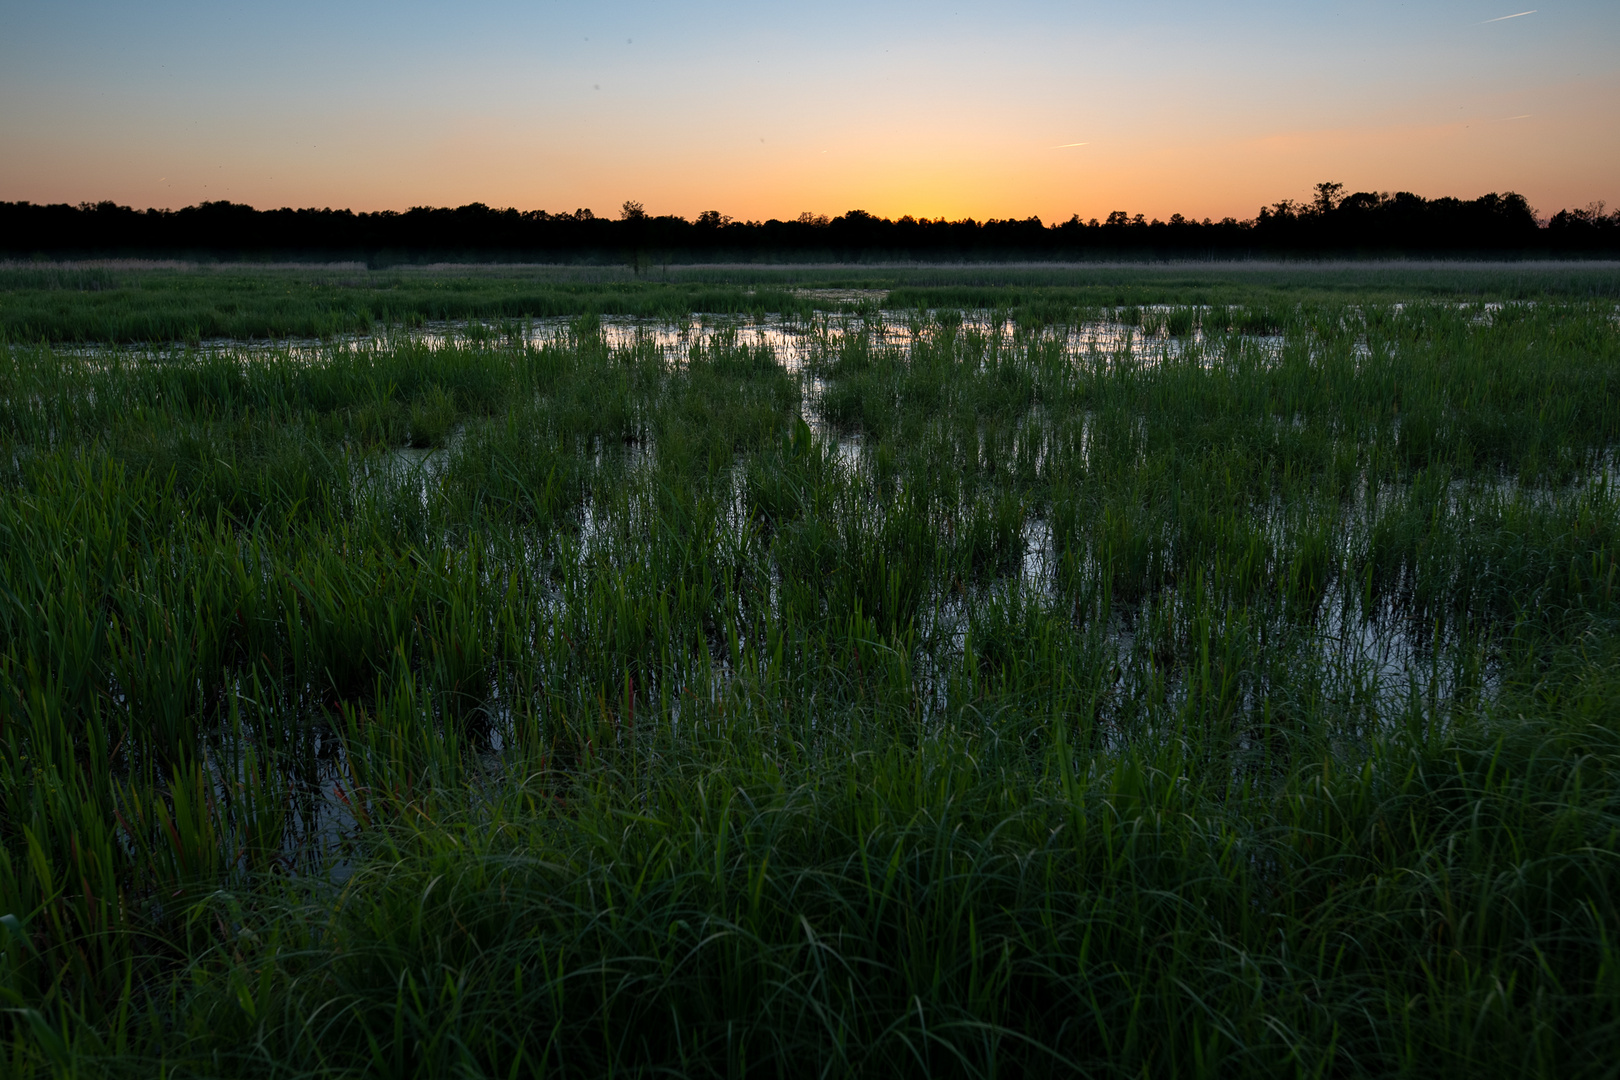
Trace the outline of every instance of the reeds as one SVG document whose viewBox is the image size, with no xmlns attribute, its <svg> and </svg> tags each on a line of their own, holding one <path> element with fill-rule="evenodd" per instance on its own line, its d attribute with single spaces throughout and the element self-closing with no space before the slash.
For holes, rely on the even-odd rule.
<svg viewBox="0 0 1620 1080">
<path fill-rule="evenodd" d="M 1620 378 L 1612 305 L 1546 302 L 1524 307 L 1313 305 L 912 315 L 909 337 L 878 334 L 870 311 L 823 335 L 802 372 L 725 334 L 677 359 L 646 343 L 610 348 L 589 317 L 542 343 L 502 333 L 295 354 L 174 349 L 73 355 L 13 345 L 0 361 L 0 916 L 1 1059 L 10 1075 L 1011 1075 L 1060 1069 L 1123 1075 L 1610 1073 L 1620 1009 L 1620 733 L 1620 496 L 1612 486 Z M 1096 318 L 1132 336 L 1086 352 L 1078 320 Z"/>
</svg>

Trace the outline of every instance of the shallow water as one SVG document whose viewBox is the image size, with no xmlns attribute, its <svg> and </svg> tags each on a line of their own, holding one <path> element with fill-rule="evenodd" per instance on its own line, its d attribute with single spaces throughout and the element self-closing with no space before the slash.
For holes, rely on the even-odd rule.
<svg viewBox="0 0 1620 1080">
<path fill-rule="evenodd" d="M 610 348 L 655 349 L 671 363 L 685 363 L 694 348 L 721 345 L 770 348 L 787 371 L 799 371 L 814 352 L 836 346 L 850 334 L 869 335 L 875 348 L 903 348 L 919 335 L 940 331 L 939 312 L 885 311 L 864 315 L 821 310 L 808 320 L 772 314 L 757 318 L 743 315 L 699 314 L 677 321 L 629 316 L 600 316 L 597 322 L 602 340 Z M 274 355 L 313 361 L 336 352 L 360 352 L 408 343 L 433 348 L 449 346 L 540 347 L 577 337 L 579 320 L 573 316 L 517 320 L 431 321 L 415 327 L 397 327 L 318 338 L 247 339 L 211 338 L 192 344 L 62 345 L 55 350 L 67 355 L 165 355 L 189 351 L 211 354 Z M 1018 327 L 996 312 L 981 309 L 964 311 L 949 324 L 959 333 L 972 333 L 1003 344 L 1058 340 L 1075 357 L 1134 353 L 1174 358 L 1190 345 L 1202 346 L 1218 337 L 1196 326 L 1179 335 L 1114 319 L 1096 319 L 1076 325 L 1035 328 Z M 1273 351 L 1281 346 L 1282 335 L 1242 335 L 1240 339 Z M 1174 310 L 1169 306 L 1145 306 L 1139 309 L 1152 318 Z"/>
<path fill-rule="evenodd" d="M 970 311 L 948 321 L 913 311 L 880 311 L 869 314 L 823 312 L 810 319 L 707 315 L 676 321 L 603 316 L 592 329 L 609 349 L 658 353 L 671 367 L 686 364 L 695 350 L 719 347 L 769 348 L 785 370 L 801 378 L 805 419 L 850 474 L 862 474 L 871 464 L 861 439 L 834 432 L 821 415 L 818 364 L 852 334 L 867 337 L 875 349 L 905 350 L 921 336 L 947 333 L 978 336 L 993 351 L 1056 343 L 1078 363 L 1152 362 L 1177 358 L 1189 349 L 1218 348 L 1234 339 L 1272 356 L 1281 351 L 1282 335 L 1206 335 L 1196 327 L 1180 336 L 1112 319 L 1040 329 L 1016 326 L 992 311 Z M 1322 608 L 1292 640 L 1324 674 L 1323 681 L 1337 693 L 1371 699 L 1374 713 L 1396 715 L 1401 700 L 1450 697 L 1450 674 L 1439 660 L 1449 643 L 1426 640 L 1391 604 L 1365 612 L 1336 584 L 1328 586 Z M 1069 603 L 1058 583 L 1057 548 L 1049 520 L 1034 513 L 1022 522 L 1023 550 L 1015 570 L 990 583 L 955 592 L 941 584 L 923 616 L 922 636 L 934 643 L 915 663 L 918 697 L 931 721 L 946 717 L 950 661 L 961 654 L 975 609 L 1014 592 L 1029 604 L 1055 610 Z M 212 340 L 190 348 L 119 348 L 118 353 L 167 357 L 179 352 L 316 361 L 332 355 L 386 349 L 405 343 L 427 347 L 540 347 L 577 340 L 581 324 L 573 318 L 500 323 L 448 322 L 319 340 L 248 341 Z M 337 851 L 359 823 L 342 790 L 348 770 L 339 750 L 320 766 L 320 781 L 304 793 L 298 825 L 288 831 L 288 856 Z M 396 448 L 380 463 L 371 458 L 357 483 L 410 484 L 425 503 L 431 499 L 458 444 L 454 436 L 438 449 Z M 637 523 L 611 520 L 613 511 L 586 500 L 577 536 L 563 548 L 579 564 L 624 553 L 618 546 Z M 1151 648 L 1138 621 L 1115 613 L 1104 632 L 1117 665 L 1113 694 L 1129 694 Z M 498 775 L 511 726 L 509 707 L 496 698 L 489 701 L 490 734 L 481 754 L 485 770 Z M 738 531 L 749 529 L 740 470 L 735 470 L 726 528 Z M 631 449 L 623 467 L 632 475 L 652 462 L 657 448 L 642 442 Z M 723 694 L 730 675 L 723 662 L 716 669 L 716 686 L 692 688 L 711 695 Z M 338 879 L 347 871 L 344 861 L 317 859 Z M 1347 531 L 1363 511 L 1353 508 L 1344 515 Z M 1244 711 L 1263 688 L 1245 690 Z M 78 352 L 103 356 L 109 349 L 91 347 Z M 1172 310 L 1143 308 L 1151 316 Z"/>
</svg>

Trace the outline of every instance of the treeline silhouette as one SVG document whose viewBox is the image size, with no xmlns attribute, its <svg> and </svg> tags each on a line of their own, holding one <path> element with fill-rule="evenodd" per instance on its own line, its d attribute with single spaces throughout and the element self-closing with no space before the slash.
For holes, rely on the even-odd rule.
<svg viewBox="0 0 1620 1080">
<path fill-rule="evenodd" d="M 138 210 L 108 201 L 74 205 L 0 201 L 0 250 L 12 256 L 177 255 L 224 257 L 358 256 L 376 265 L 429 259 L 532 258 L 650 263 L 659 261 L 782 258 L 839 261 L 906 259 L 1087 258 L 1102 255 L 1196 255 L 1429 253 L 1577 254 L 1620 251 L 1620 211 L 1607 213 L 1603 204 L 1559 212 L 1543 223 L 1522 195 L 1493 193 L 1471 200 L 1369 192 L 1345 194 L 1342 184 L 1322 183 L 1309 203 L 1285 200 L 1263 208 L 1254 219 L 1191 220 L 1178 214 L 1165 221 L 1117 211 L 1104 218 L 1045 224 L 1039 219 L 887 219 L 855 209 L 836 217 L 803 214 L 793 220 L 740 221 L 712 210 L 692 219 L 647 214 L 639 202 L 627 201 L 613 219 L 583 209 L 560 213 L 491 208 L 479 202 L 455 208 L 416 207 L 403 212 L 289 208 L 264 210 L 223 200 L 177 209 Z"/>
</svg>

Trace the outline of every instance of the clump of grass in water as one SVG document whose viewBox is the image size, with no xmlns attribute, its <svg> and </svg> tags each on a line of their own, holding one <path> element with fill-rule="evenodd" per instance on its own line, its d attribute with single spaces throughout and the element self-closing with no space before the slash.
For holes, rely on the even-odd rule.
<svg viewBox="0 0 1620 1080">
<path fill-rule="evenodd" d="M 1201 336 L 1151 361 L 1075 362 L 1062 322 L 1020 318 L 995 331 L 948 311 L 893 347 L 855 330 L 811 360 L 829 437 L 804 423 L 802 384 L 769 354 L 723 337 L 678 365 L 653 348 L 608 349 L 593 319 L 541 348 L 511 336 L 290 358 L 178 352 L 94 362 L 16 346 L 4 352 L 0 514 L 0 967 L 7 1071 L 315 1075 L 634 1071 L 988 1075 L 1060 1067 L 1121 1074 L 1452 1071 L 1604 1072 L 1618 1009 L 1615 690 L 1620 506 L 1598 471 L 1620 435 L 1610 310 L 1545 304 L 1484 320 L 1450 307 L 1289 306 L 1276 348 L 1228 332 L 1237 311 L 1198 313 Z M 378 464 L 432 414 L 441 464 L 406 475 Z M 1030 535 L 1049 536 L 1050 560 L 1025 559 Z"/>
</svg>

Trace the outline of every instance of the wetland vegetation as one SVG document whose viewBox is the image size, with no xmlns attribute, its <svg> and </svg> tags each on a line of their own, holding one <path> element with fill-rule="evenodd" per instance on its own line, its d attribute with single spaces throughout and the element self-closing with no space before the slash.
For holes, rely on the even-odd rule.
<svg viewBox="0 0 1620 1080">
<path fill-rule="evenodd" d="M 7 272 L 0 388 L 0 1073 L 27 1076 L 1011 1076 L 1061 1070 L 1101 1076 L 1614 1075 L 1620 1008 L 1620 351 L 1612 274 L 1210 277 L 854 279 L 849 273 L 654 282 L 412 278 L 419 299 L 360 313 L 340 282 L 50 268 Z M 171 290 L 179 313 L 139 325 L 146 287 Z M 298 345 L 192 340 L 365 330 Z M 112 289 L 73 288 L 74 273 L 104 274 Z"/>
<path fill-rule="evenodd" d="M 1098 309 L 1158 305 L 1290 311 L 1302 303 L 1620 299 L 1620 263 L 1190 263 L 1084 266 L 889 265 L 885 266 L 657 266 L 640 273 L 623 266 L 434 267 L 369 270 L 361 263 L 314 267 L 114 262 L 0 264 L 0 334 L 13 343 L 128 343 L 325 337 L 459 319 L 486 323 L 590 314 L 676 320 L 698 313 L 807 318 L 820 309 L 853 314 L 878 308 L 999 308 L 1018 323 L 1072 321 Z"/>
</svg>

